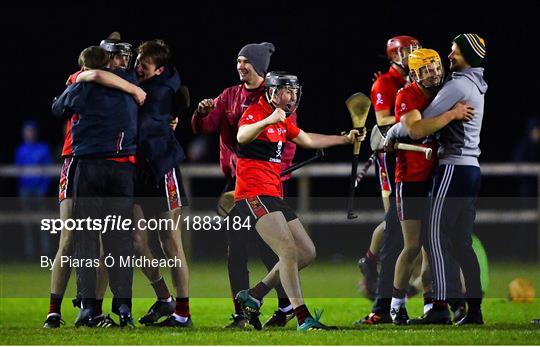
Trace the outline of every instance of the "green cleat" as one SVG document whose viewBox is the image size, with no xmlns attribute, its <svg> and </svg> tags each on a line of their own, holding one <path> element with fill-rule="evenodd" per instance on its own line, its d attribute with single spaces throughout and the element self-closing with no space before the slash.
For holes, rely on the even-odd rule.
<svg viewBox="0 0 540 347">
<path fill-rule="evenodd" d="M 235 298 L 241 306 L 244 313 L 244 315 L 247 319 L 248 323 L 253 326 L 257 330 L 262 330 L 262 325 L 259 318 L 260 314 L 260 308 L 262 305 L 262 301 L 259 301 L 251 296 L 248 290 L 243 290 L 238 292 Z"/>
<path fill-rule="evenodd" d="M 306 319 L 303 324 L 297 326 L 297 331 L 304 331 L 325 330 L 337 330 L 337 326 L 327 326 L 320 322 L 320 319 L 322 315 L 323 311 L 321 310 L 315 310 L 315 318 L 311 317 L 306 318 Z"/>
</svg>

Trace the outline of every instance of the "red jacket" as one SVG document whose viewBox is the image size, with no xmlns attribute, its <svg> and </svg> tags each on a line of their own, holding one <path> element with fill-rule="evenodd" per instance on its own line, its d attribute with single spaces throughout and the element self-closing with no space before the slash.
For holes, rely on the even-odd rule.
<svg viewBox="0 0 540 347">
<path fill-rule="evenodd" d="M 208 134 L 219 130 L 220 137 L 220 164 L 222 171 L 226 178 L 231 178 L 236 176 L 237 151 L 238 144 L 236 138 L 239 119 L 246 109 L 252 104 L 257 103 L 260 97 L 264 95 L 265 89 L 264 83 L 258 88 L 251 90 L 247 89 L 244 84 L 228 87 L 214 100 L 214 108 L 209 114 L 204 117 L 200 117 L 197 111 L 194 112 L 191 122 L 194 134 Z M 282 158 L 282 170 L 291 167 L 297 145 L 288 141 L 285 146 Z M 295 112 L 290 116 L 295 125 L 297 117 Z M 290 178 L 290 174 L 281 179 L 284 180 Z"/>
</svg>

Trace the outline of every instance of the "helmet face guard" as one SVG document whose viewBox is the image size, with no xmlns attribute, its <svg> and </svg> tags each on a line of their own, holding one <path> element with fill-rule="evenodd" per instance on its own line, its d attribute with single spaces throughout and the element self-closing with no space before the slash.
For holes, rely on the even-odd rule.
<svg viewBox="0 0 540 347">
<path fill-rule="evenodd" d="M 288 117 L 297 110 L 302 96 L 302 87 L 299 82 L 298 77 L 286 72 L 278 72 L 274 71 L 268 73 L 265 78 L 265 85 L 266 89 L 265 94 L 267 100 L 269 104 L 276 108 L 278 107 L 283 109 Z M 290 93 L 290 100 L 286 104 L 278 105 L 275 100 L 275 97 L 281 97 L 283 93 Z"/>
<path fill-rule="evenodd" d="M 428 90 L 438 88 L 442 83 L 444 79 L 444 71 L 440 57 L 436 51 L 429 49 L 420 49 L 410 54 L 409 59 L 410 77 L 420 85 Z"/>
<path fill-rule="evenodd" d="M 428 89 L 438 87 L 442 82 L 444 78 L 444 71 L 442 65 L 440 61 L 434 61 L 429 64 L 421 67 L 417 69 L 410 71 L 411 78 L 424 87 Z"/>
<path fill-rule="evenodd" d="M 407 59 L 409 54 L 418 49 L 421 48 L 420 42 L 416 38 L 409 36 L 396 36 L 387 41 L 387 55 L 389 60 L 406 70 L 408 69 Z"/>
<path fill-rule="evenodd" d="M 110 59 L 112 59 L 116 56 L 121 56 L 126 62 L 126 66 L 120 66 L 124 69 L 129 69 L 131 63 L 133 54 L 132 53 L 132 45 L 128 43 L 124 42 L 119 42 L 115 40 L 106 39 L 101 41 L 100 45 L 109 55 Z"/>
</svg>

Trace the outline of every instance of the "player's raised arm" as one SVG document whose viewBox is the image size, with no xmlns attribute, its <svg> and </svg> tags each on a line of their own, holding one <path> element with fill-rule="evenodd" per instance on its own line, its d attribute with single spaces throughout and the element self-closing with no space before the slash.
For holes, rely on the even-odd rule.
<svg viewBox="0 0 540 347">
<path fill-rule="evenodd" d="M 243 145 L 253 141 L 267 126 L 286 121 L 286 114 L 284 110 L 277 107 L 272 114 L 265 118 L 261 120 L 251 124 L 241 125 L 238 130 L 237 136 L 237 140 L 239 144 Z M 251 115 L 248 114 L 244 116 L 247 120 Z"/>
</svg>

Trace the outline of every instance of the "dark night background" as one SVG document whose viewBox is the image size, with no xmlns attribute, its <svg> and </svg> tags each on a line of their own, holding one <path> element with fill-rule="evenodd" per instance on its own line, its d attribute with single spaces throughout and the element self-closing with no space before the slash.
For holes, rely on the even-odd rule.
<svg viewBox="0 0 540 347">
<path fill-rule="evenodd" d="M 12 163 L 14 149 L 21 139 L 20 126 L 25 119 L 36 118 L 41 126 L 41 138 L 51 144 L 55 155 L 59 153 L 63 137 L 62 122 L 50 115 L 51 99 L 62 92 L 67 76 L 77 70 L 77 58 L 80 51 L 89 45 L 97 44 L 112 31 L 120 31 L 125 40 L 137 46 L 143 39 L 162 38 L 170 45 L 184 84 L 190 87 L 192 107 L 182 120 L 176 134 L 186 148 L 194 138 L 189 123 L 192 111 L 200 99 L 217 96 L 225 87 L 238 83 L 235 62 L 238 50 L 247 43 L 266 41 L 273 42 L 277 46 L 269 69 L 292 71 L 298 74 L 305 89 L 299 111 L 300 127 L 313 132 L 337 133 L 350 127 L 350 120 L 343 101 L 354 92 L 369 94 L 373 72 L 379 70 L 386 71 L 388 64 L 384 57 L 386 40 L 392 36 L 406 34 L 419 38 L 424 47 L 436 49 L 442 56 L 446 66 L 452 38 L 463 32 L 474 32 L 486 39 L 487 55 L 485 78 L 488 84 L 481 145 L 483 162 L 511 161 L 514 146 L 524 135 L 525 116 L 536 108 L 537 84 L 531 68 L 538 58 L 535 33 L 540 6 L 538 2 L 507 2 L 483 4 L 448 2 L 362 2 L 334 1 L 325 3 L 276 1 L 262 3 L 250 2 L 193 2 L 126 3 L 116 7 L 95 4 L 39 7 L 12 5 L 4 11 L 4 32 L 8 42 L 4 48 L 4 85 L 7 89 L 7 98 L 4 102 L 0 163 Z M 328 151 L 326 161 L 345 161 L 350 159 L 350 149 L 336 148 Z M 216 134 L 206 160 L 217 162 L 218 154 Z M 299 150 L 297 160 L 309 157 L 311 153 Z M 374 124 L 373 113 L 367 122 Z M 369 154 L 366 149 L 362 154 L 366 159 Z"/>
<path fill-rule="evenodd" d="M 538 83 L 535 69 L 539 56 L 538 21 L 540 2 L 513 1 L 480 3 L 469 1 L 420 2 L 364 1 L 327 1 L 323 3 L 277 0 L 264 2 L 209 2 L 203 1 L 86 3 L 78 5 L 34 7 L 28 4 L 4 6 L 1 24 L 4 39 L 2 73 L 3 90 L 0 165 L 12 163 L 14 150 L 21 140 L 21 124 L 27 119 L 34 118 L 40 123 L 42 139 L 50 144 L 58 160 L 63 136 L 63 122 L 49 114 L 52 98 L 62 92 L 68 75 L 77 70 L 77 57 L 84 47 L 97 44 L 112 31 L 120 31 L 124 40 L 136 46 L 145 39 L 162 38 L 169 44 L 184 84 L 189 85 L 192 107 L 181 120 L 176 134 L 186 149 L 195 138 L 190 127 L 191 113 L 200 99 L 217 96 L 224 88 L 239 83 L 234 61 L 240 48 L 247 43 L 269 41 L 277 46 L 269 69 L 292 71 L 300 76 L 304 92 L 299 111 L 299 125 L 307 131 L 335 134 L 352 126 L 344 102 L 354 92 L 369 93 L 374 71 L 386 71 L 385 45 L 390 36 L 411 35 L 420 39 L 424 47 L 437 49 L 447 66 L 452 38 L 463 32 L 476 32 L 486 40 L 487 54 L 485 77 L 488 85 L 481 142 L 481 162 L 511 162 L 514 148 L 525 135 L 526 116 L 533 112 L 538 113 Z M 508 225 L 485 224 L 477 231 L 491 253 L 500 256 L 516 256 L 535 257 L 536 245 L 529 237 L 518 238 L 510 245 L 500 242 L 500 235 L 507 236 Z M 312 229 L 315 242 L 328 244 L 328 254 L 344 252 L 357 253 L 359 244 L 367 245 L 372 225 L 351 232 L 363 242 L 351 242 L 345 247 L 339 240 L 319 239 L 328 231 L 326 226 Z M 516 186 L 522 178 L 517 176 L 497 177 L 484 177 L 481 196 L 517 195 Z M 347 194 L 347 179 L 341 178 L 313 179 L 312 196 L 342 196 Z M 217 196 L 224 186 L 221 179 L 194 179 L 191 193 L 195 196 Z M 350 160 L 351 148 L 335 148 L 327 151 L 326 162 L 344 162 Z M 375 178 L 370 177 L 358 188 L 357 196 L 377 196 Z M 0 179 L 0 195 L 16 195 L 17 178 Z M 218 164 L 218 147 L 217 135 L 213 135 L 206 161 Z M 533 237 L 535 230 L 531 223 L 512 226 L 513 233 L 523 229 Z M 296 162 L 311 156 L 309 151 L 298 150 Z M 56 196 L 56 177 L 50 187 L 49 197 Z M 370 154 L 366 144 L 360 156 L 365 160 Z M 201 236 L 193 244 L 211 245 Z M 368 120 L 369 127 L 375 123 L 373 111 Z M 296 185 L 291 185 L 290 196 L 296 196 Z M 204 246 L 198 252 L 213 254 Z M 344 202 L 333 207 L 345 209 Z M 12 252 L 19 252 L 19 248 L 9 246 Z M 222 246 L 213 253 L 223 254 Z M 538 195 L 534 188 L 529 193 Z"/>
</svg>

